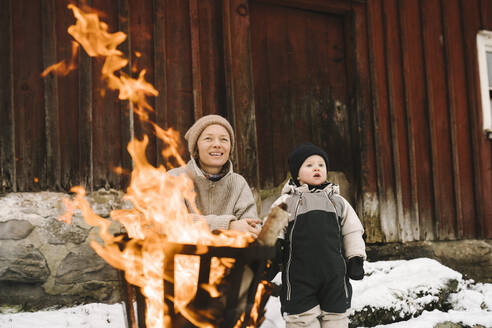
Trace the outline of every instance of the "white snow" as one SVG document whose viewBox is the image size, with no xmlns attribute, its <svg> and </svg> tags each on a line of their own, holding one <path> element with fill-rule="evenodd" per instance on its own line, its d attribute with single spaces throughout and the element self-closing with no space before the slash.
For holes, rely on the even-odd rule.
<svg viewBox="0 0 492 328">
<path fill-rule="evenodd" d="M 415 314 L 423 310 L 424 306 L 435 298 L 435 293 L 450 280 L 456 280 L 458 284 L 458 291 L 448 297 L 453 307 L 449 312 L 433 311 L 424 311 L 417 317 L 391 324 L 376 327 L 407 328 L 431 328 L 438 323 L 449 321 L 469 326 L 480 325 L 488 328 L 492 328 L 492 284 L 475 283 L 469 280 L 463 280 L 461 274 L 433 260 L 422 258 L 408 261 L 395 261 L 365 262 L 366 277 L 361 281 L 353 281 L 354 294 L 352 301 L 353 310 L 360 310 L 366 307 L 391 308 L 396 309 L 400 312 L 402 317 Z M 46 328 L 73 328 L 77 327 L 90 328 L 126 328 L 123 304 L 108 305 L 104 304 L 89 304 L 81 306 L 53 311 L 42 311 L 31 313 L 10 313 L 0 314 L 0 328 L 29 328 L 33 327 Z M 284 328 L 285 325 L 280 313 L 280 303 L 278 297 L 271 297 L 267 304 L 266 318 L 261 328 Z M 278 274 L 276 281 L 280 279 Z"/>
</svg>

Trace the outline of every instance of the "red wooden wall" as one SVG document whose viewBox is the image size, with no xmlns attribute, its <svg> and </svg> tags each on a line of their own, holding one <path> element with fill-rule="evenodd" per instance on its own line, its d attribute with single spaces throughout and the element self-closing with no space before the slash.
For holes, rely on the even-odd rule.
<svg viewBox="0 0 492 328">
<path fill-rule="evenodd" d="M 184 133 L 197 117 L 210 113 L 217 113 L 227 117 L 235 125 L 238 136 L 237 167 L 253 187 L 271 187 L 287 175 L 286 167 L 268 159 L 273 154 L 287 154 L 292 145 L 281 137 L 262 145 L 272 122 L 257 122 L 255 115 L 255 70 L 258 71 L 251 46 L 256 27 L 250 24 L 264 17 L 253 11 L 265 4 L 340 16 L 349 23 L 343 28 L 352 48 L 346 50 L 348 84 L 353 98 L 346 109 L 351 113 L 351 156 L 354 160 L 354 204 L 365 225 L 370 241 L 440 240 L 470 238 L 492 238 L 492 143 L 482 132 L 481 112 L 475 34 L 482 29 L 492 30 L 492 0 L 248 0 L 93 0 L 86 3 L 105 14 L 100 18 L 108 23 L 110 32 L 124 31 L 129 37 L 120 48 L 131 62 L 127 71 L 147 69 L 146 77 L 160 93 L 149 101 L 155 108 L 152 119 L 163 127 L 173 127 Z M 71 38 L 65 30 L 75 21 L 64 0 L 0 0 L 0 191 L 66 190 L 77 183 L 92 189 L 104 187 L 125 188 L 128 177 L 114 173 L 114 167 L 132 168 L 125 146 L 133 136 L 140 136 L 149 130 L 131 115 L 128 104 L 118 101 L 115 92 L 106 90 L 100 76 L 101 62 L 82 53 L 78 58 L 78 68 L 65 77 L 39 76 L 47 66 L 71 56 Z M 159 163 L 159 143 L 153 137 L 147 153 L 153 163 Z M 269 172 L 273 180 L 266 182 L 263 172 Z M 325 124 L 309 120 L 309 125 Z"/>
<path fill-rule="evenodd" d="M 482 130 L 477 64 L 476 35 L 480 29 L 492 29 L 492 2 L 484 0 L 448 0 L 444 1 L 434 0 L 421 1 L 405 0 L 373 0 L 367 2 L 368 32 L 371 67 L 375 137 L 376 160 L 382 228 L 386 237 L 397 240 L 424 240 L 466 238 L 481 236 L 491 238 L 492 231 L 492 142 L 486 138 Z"/>
</svg>

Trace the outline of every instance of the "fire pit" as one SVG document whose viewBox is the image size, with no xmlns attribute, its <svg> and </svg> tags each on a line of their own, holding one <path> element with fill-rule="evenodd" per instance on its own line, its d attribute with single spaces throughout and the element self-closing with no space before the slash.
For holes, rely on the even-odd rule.
<svg viewBox="0 0 492 328">
<path fill-rule="evenodd" d="M 269 260 L 275 256 L 275 247 L 269 246 L 263 246 L 256 242 L 245 248 L 204 246 L 206 249 L 196 245 L 167 242 L 164 249 L 165 256 L 164 271 L 164 299 L 169 320 L 166 324 L 170 327 L 254 327 L 260 324 L 263 308 L 268 297 L 262 297 L 261 304 L 255 304 L 255 299 L 260 283 L 269 264 Z M 199 256 L 199 269 L 196 294 L 187 306 L 187 310 L 185 314 L 178 310 L 173 302 L 175 294 L 175 257 L 180 255 Z M 145 301 L 137 287 L 125 283 L 128 294 L 126 302 L 128 326 L 141 328 L 146 327 L 145 322 L 142 318 L 145 312 Z M 213 295 L 201 286 L 209 285 L 213 258 L 225 258 L 234 260 L 234 264 L 224 276 L 218 288 L 221 295 Z M 133 309 L 133 301 L 137 306 L 137 315 Z M 269 291 L 265 290 L 261 296 L 265 296 Z M 254 305 L 256 308 L 253 315 L 252 312 Z M 267 284 L 264 280 L 263 284 Z"/>
</svg>

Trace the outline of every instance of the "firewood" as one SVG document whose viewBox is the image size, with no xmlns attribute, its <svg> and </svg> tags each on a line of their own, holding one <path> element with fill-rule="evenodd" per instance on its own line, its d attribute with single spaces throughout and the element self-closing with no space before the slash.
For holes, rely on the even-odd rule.
<svg viewBox="0 0 492 328">
<path fill-rule="evenodd" d="M 260 245 L 267 246 L 274 246 L 277 239 L 281 231 L 288 223 L 289 213 L 286 211 L 287 207 L 285 203 L 283 203 L 278 206 L 274 207 L 269 214 L 263 226 L 261 231 L 258 236 L 257 241 Z"/>
</svg>

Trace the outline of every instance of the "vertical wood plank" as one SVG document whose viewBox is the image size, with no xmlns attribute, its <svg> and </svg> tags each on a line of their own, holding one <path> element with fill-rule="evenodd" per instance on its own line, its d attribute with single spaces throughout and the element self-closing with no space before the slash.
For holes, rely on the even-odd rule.
<svg viewBox="0 0 492 328">
<path fill-rule="evenodd" d="M 79 173 L 80 169 L 79 154 L 79 83 L 79 74 L 82 68 L 78 67 L 66 76 L 57 76 L 58 120 L 59 139 L 56 141 L 59 145 L 60 175 L 60 184 L 62 190 L 68 190 L 73 186 L 79 184 Z M 55 24 L 56 44 L 56 56 L 58 61 L 63 60 L 70 62 L 72 55 L 72 44 L 73 40 L 72 36 L 68 34 L 67 30 L 69 26 L 75 23 L 72 11 L 67 8 L 67 2 L 64 0 L 56 0 L 55 5 L 55 12 L 56 20 Z M 74 60 L 78 60 L 81 53 L 79 47 L 79 52 L 77 56 Z"/>
<path fill-rule="evenodd" d="M 440 214 L 440 207 L 435 202 L 434 196 L 431 152 L 431 144 L 429 120 L 425 86 L 425 78 L 422 43 L 422 35 L 419 11 L 419 3 L 411 0 L 399 1 L 399 15 L 401 24 L 402 46 L 405 92 L 405 103 L 409 133 L 411 164 L 415 169 L 415 178 L 412 182 L 416 182 L 419 210 L 419 218 L 411 216 L 411 220 L 405 220 L 402 229 L 403 240 L 412 239 L 420 234 L 420 229 L 424 230 L 424 234 L 430 233 Z"/>
<path fill-rule="evenodd" d="M 222 6 L 220 1 L 212 0 L 202 0 L 197 1 L 199 10 L 199 30 L 200 36 L 199 41 L 200 47 L 200 65 L 202 101 L 203 113 L 209 114 L 213 113 L 226 116 L 227 112 L 225 104 L 225 81 L 223 56 L 222 29 Z"/>
<path fill-rule="evenodd" d="M 280 94 L 272 98 L 272 90 L 275 86 L 270 81 L 270 76 L 271 72 L 276 72 L 276 77 L 281 80 L 287 79 L 287 70 L 274 69 L 276 65 L 283 65 L 282 60 L 284 57 L 272 62 L 268 53 L 268 49 L 277 45 L 273 42 L 281 43 L 286 36 L 285 34 L 272 30 L 272 26 L 275 26 L 274 21 L 280 19 L 279 15 L 275 15 L 269 20 L 266 19 L 265 12 L 269 9 L 263 4 L 252 1 L 250 9 L 251 13 L 251 23 L 252 53 L 255 94 L 255 108 L 257 120 L 257 138 L 263 142 L 258 144 L 258 159 L 260 188 L 271 188 L 275 186 L 274 179 L 274 163 L 276 156 L 281 155 L 274 151 L 274 143 L 273 139 L 274 131 L 274 126 L 280 125 L 278 120 L 273 121 L 275 109 L 286 107 L 281 103 L 287 101 L 287 96 Z M 285 173 L 287 170 L 285 157 L 283 161 L 278 163 Z M 269 37 L 272 33 L 278 36 L 275 38 Z M 290 140 L 286 141 L 290 144 Z"/>
<path fill-rule="evenodd" d="M 452 0 L 450 1 L 441 1 L 442 6 L 446 55 L 448 89 L 451 123 L 453 135 L 454 165 L 454 175 L 456 195 L 457 223 L 457 233 L 459 238 L 475 236 L 476 231 L 473 223 L 476 219 L 476 214 L 474 201 L 473 170 L 472 137 L 470 131 L 472 131 L 470 111 L 468 105 L 468 93 L 473 92 L 466 83 L 466 64 L 465 45 L 461 15 L 460 0 Z"/>
<path fill-rule="evenodd" d="M 473 166 L 469 169 L 473 171 L 473 185 L 475 198 L 472 204 L 475 208 L 476 214 L 474 222 L 467 222 L 467 227 L 474 238 L 484 237 L 487 234 L 481 234 L 485 229 L 484 219 L 485 207 L 484 203 L 489 195 L 485 195 L 484 180 L 483 166 L 484 156 L 482 149 L 483 144 L 488 142 L 483 138 L 482 127 L 482 120 L 481 95 L 478 71 L 476 36 L 477 32 L 481 29 L 480 17 L 481 13 L 480 0 L 467 1 L 461 0 L 461 8 L 463 21 L 464 47 L 464 58 L 466 65 L 466 80 L 468 100 L 468 112 L 470 117 L 472 146 Z"/>
<path fill-rule="evenodd" d="M 107 189 L 114 185 L 119 185 L 120 179 L 119 175 L 114 171 L 115 167 L 121 166 L 121 142 L 120 129 L 121 125 L 120 116 L 120 106 L 118 98 L 118 91 L 107 88 L 107 82 L 102 76 L 102 68 L 105 61 L 105 57 L 95 57 L 92 63 L 92 86 L 93 90 L 92 109 L 92 128 L 93 142 L 92 146 L 93 154 L 93 187 L 96 189 L 103 188 Z M 111 34 L 117 31 L 118 23 L 118 3 L 99 0 L 93 0 L 93 7 L 103 14 L 99 19 L 108 25 L 108 30 Z"/>
<path fill-rule="evenodd" d="M 438 239 L 455 239 L 456 222 L 455 197 L 459 192 L 455 193 L 455 186 L 453 182 L 453 174 L 456 164 L 453 160 L 455 136 L 448 102 L 446 67 L 446 57 L 444 52 L 443 27 L 441 23 L 441 7 L 439 1 L 434 0 L 421 2 L 422 32 L 424 47 L 424 65 L 427 97 L 431 147 L 431 156 L 434 196 L 436 207 L 436 219 L 438 223 Z"/>
<path fill-rule="evenodd" d="M 198 5 L 197 0 L 189 0 L 190 29 L 191 37 L 192 70 L 193 84 L 194 115 L 195 120 L 196 120 L 203 116 L 202 93 L 202 79 L 201 74 L 200 51 L 200 29 L 198 9 Z"/>
<path fill-rule="evenodd" d="M 482 166 L 484 181 L 484 187 L 482 196 L 483 198 L 484 210 L 482 219 L 483 237 L 488 238 L 492 237 L 492 203 L 490 200 L 490 195 L 492 195 L 492 144 L 491 140 L 486 138 L 483 132 L 481 138 L 482 144 L 481 146 L 482 150 Z M 489 1 L 482 0 L 482 12 L 483 16 L 482 23 L 482 27 L 488 30 L 492 30 L 492 3 Z"/>
<path fill-rule="evenodd" d="M 0 192 L 13 192 L 17 191 L 16 179 L 15 146 L 15 135 L 14 106 L 13 97 L 14 93 L 13 82 L 13 52 L 12 7 L 11 0 L 0 1 L 0 39 L 3 40 L 0 44 L 0 141 Z"/>
<path fill-rule="evenodd" d="M 167 84 L 167 116 L 168 126 L 176 129 L 184 134 L 194 121 L 193 92 L 190 25 L 188 1 L 174 0 L 167 0 L 166 5 L 166 62 Z"/>
<path fill-rule="evenodd" d="M 79 55 L 79 92 L 79 119 L 78 124 L 79 136 L 79 161 L 80 165 L 79 176 L 79 183 L 89 191 L 93 191 L 93 129 L 92 125 L 93 117 L 93 103 L 92 60 L 82 48 Z M 92 0 L 89 0 L 85 3 L 90 6 L 92 5 Z"/>
<path fill-rule="evenodd" d="M 383 8 L 381 0 L 377 0 L 368 2 L 367 14 L 368 18 L 368 32 L 370 51 L 371 85 L 373 104 L 374 136 L 374 141 L 375 147 L 378 151 L 371 149 L 375 154 L 377 181 L 377 190 L 379 210 L 375 218 L 365 220 L 364 226 L 370 242 L 381 242 L 385 241 L 385 236 L 381 234 L 381 221 L 385 220 L 392 221 L 386 226 L 398 226 L 398 216 L 402 216 L 403 211 L 401 201 L 401 183 L 396 184 L 395 177 L 395 171 L 399 172 L 399 161 L 396 162 L 397 166 L 393 166 L 394 163 L 393 144 L 397 145 L 392 128 L 388 96 L 386 64 L 387 60 L 385 51 L 384 22 Z M 395 195 L 395 184 L 399 187 L 398 191 L 400 196 L 398 206 L 397 205 Z M 396 241 L 399 234 L 394 234 L 391 241 Z M 397 210 L 401 210 L 400 214 Z"/>
<path fill-rule="evenodd" d="M 389 108 L 391 124 L 393 159 L 393 165 L 395 169 L 395 177 L 396 201 L 398 212 L 398 222 L 394 226 L 392 221 L 387 222 L 383 221 L 383 232 L 388 236 L 402 240 L 406 240 L 408 237 L 403 238 L 403 232 L 401 232 L 406 221 L 413 217 L 418 220 L 418 200 L 416 194 L 416 187 L 415 168 L 412 164 L 409 140 L 409 134 L 407 122 L 407 114 L 405 110 L 404 99 L 405 84 L 403 78 L 403 64 L 401 44 L 400 29 L 397 3 L 393 0 L 383 0 L 383 23 L 386 54 L 387 85 L 388 91 Z"/>
<path fill-rule="evenodd" d="M 12 2 L 13 42 L 13 63 L 15 118 L 15 150 L 17 162 L 16 173 L 18 189 L 24 191 L 37 191 L 46 187 L 46 166 L 45 117 L 43 97 L 43 88 L 40 75 L 43 70 L 42 53 L 41 3 L 24 0 Z"/>
<path fill-rule="evenodd" d="M 251 186 L 257 187 L 259 180 L 258 176 L 256 120 L 255 115 L 253 82 L 251 56 L 250 27 L 249 5 L 239 0 L 224 0 L 224 40 L 226 62 L 230 67 L 226 70 L 229 74 L 227 81 L 229 91 L 228 95 L 231 99 L 227 102 L 232 105 L 229 118 L 234 125 L 236 133 L 236 150 L 238 171 L 246 177 Z"/>
<path fill-rule="evenodd" d="M 153 52 L 154 64 L 154 86 L 159 93 L 155 98 L 155 120 L 156 124 L 165 129 L 170 127 L 169 123 L 167 119 L 168 115 L 167 98 L 167 72 L 166 68 L 167 59 L 166 42 L 167 38 L 166 31 L 166 16 L 167 12 L 166 5 L 166 1 L 153 0 L 153 10 L 154 14 L 153 18 L 154 24 Z M 159 151 L 164 145 L 161 140 L 157 140 L 156 146 Z M 162 158 L 158 158 L 157 163 L 159 165 L 163 165 L 165 164 Z"/>
<path fill-rule="evenodd" d="M 134 119 L 132 110 L 129 101 L 120 101 L 120 111 L 121 150 L 121 165 L 124 173 L 121 175 L 120 180 L 121 188 L 125 190 L 128 186 L 130 181 L 130 173 L 133 169 L 133 162 L 130 155 L 127 150 L 127 146 L 134 136 Z M 118 30 L 124 32 L 128 37 L 129 33 L 129 0 L 118 0 Z M 119 48 L 122 52 L 124 57 L 128 59 L 129 61 L 128 65 L 122 69 L 127 75 L 131 75 L 132 58 L 131 53 L 131 41 L 129 37 L 121 44 Z"/>
<path fill-rule="evenodd" d="M 491 142 L 485 135 L 482 129 L 482 125 L 476 126 L 476 131 L 479 131 L 480 164 L 482 191 L 481 195 L 482 210 L 480 224 L 480 230 L 482 234 L 482 237 L 490 238 L 492 235 L 492 203 L 490 200 L 490 195 L 492 195 L 492 149 Z M 481 29 L 492 30 L 492 2 L 485 0 L 481 0 L 481 6 L 480 11 L 482 15 L 481 18 Z M 482 124 L 481 117 L 477 120 Z M 481 106 L 477 109 L 481 112 Z M 476 90 L 480 90 L 479 86 Z"/>
<path fill-rule="evenodd" d="M 45 123 L 46 155 L 47 185 L 51 189 L 60 190 L 61 169 L 60 148 L 59 114 L 58 91 L 58 78 L 53 74 L 49 74 L 43 78 L 44 94 Z M 54 64 L 58 61 L 56 50 L 57 46 L 56 29 L 55 0 L 45 0 L 41 4 L 43 52 L 43 66 L 47 67 Z"/>
<path fill-rule="evenodd" d="M 369 46 L 367 11 L 367 5 L 362 4 L 358 5 L 354 5 L 354 11 L 355 55 L 357 71 L 356 77 L 357 99 L 356 107 L 358 119 L 358 124 L 357 129 L 352 128 L 351 130 L 359 140 L 359 147 L 352 148 L 352 153 L 360 152 L 360 159 L 356 155 L 353 160 L 360 161 L 355 168 L 360 170 L 360 177 L 357 182 L 359 186 L 358 212 L 361 216 L 365 225 L 374 225 L 375 215 L 378 214 L 376 208 L 374 208 L 374 200 L 377 194 L 377 180 L 375 150 L 374 126 L 371 97 L 371 82 L 369 56 L 368 50 Z"/>
<path fill-rule="evenodd" d="M 129 32 L 128 36 L 130 45 L 131 71 L 132 77 L 137 78 L 139 73 L 142 69 L 146 69 L 145 80 L 152 84 L 154 83 L 154 53 L 153 48 L 154 44 L 153 37 L 153 0 L 138 1 L 132 0 L 129 3 Z M 145 133 L 149 138 L 149 143 L 146 150 L 147 158 L 152 165 L 156 165 L 157 161 L 160 156 L 157 150 L 157 139 L 150 124 L 142 122 L 137 115 L 133 115 L 135 138 L 141 139 Z M 155 101 L 153 96 L 147 97 L 147 102 L 154 108 Z M 149 112 L 149 117 L 150 121 L 155 122 L 155 112 Z"/>
</svg>

